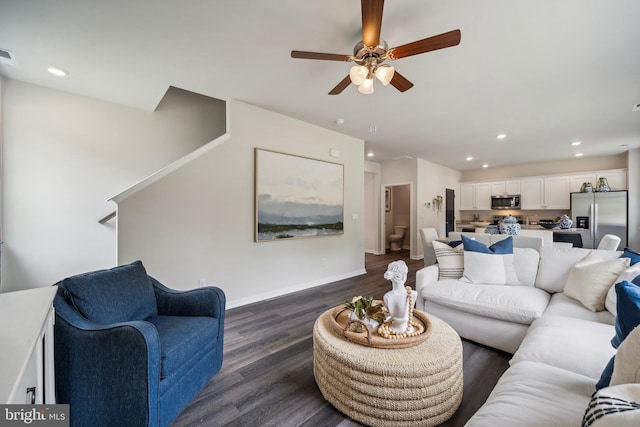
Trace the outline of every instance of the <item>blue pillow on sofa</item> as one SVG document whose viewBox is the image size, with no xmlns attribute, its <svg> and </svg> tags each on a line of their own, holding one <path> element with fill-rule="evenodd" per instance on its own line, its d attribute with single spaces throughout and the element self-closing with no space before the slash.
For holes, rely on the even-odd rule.
<svg viewBox="0 0 640 427">
<path fill-rule="evenodd" d="M 615 335 L 610 342 L 614 348 L 618 348 L 631 331 L 640 324 L 640 276 L 638 276 L 630 283 L 625 281 L 615 284 L 617 299 L 617 314 L 615 324 Z M 608 386 L 610 382 L 614 366 L 615 354 L 610 360 L 604 370 L 599 381 L 596 385 L 597 390 Z"/>
<path fill-rule="evenodd" d="M 116 267 L 112 269 L 92 272 L 74 276 L 64 279 L 61 284 L 64 289 L 67 300 L 88 320 L 101 324 L 109 324 L 135 320 L 144 320 L 157 314 L 157 303 L 153 286 L 141 261 L 137 261 L 130 264 Z"/>
<path fill-rule="evenodd" d="M 619 257 L 622 258 L 630 258 L 631 262 L 630 263 L 631 266 L 639 262 L 640 260 L 640 253 L 638 253 L 626 247 L 623 252 L 623 254 Z"/>
</svg>

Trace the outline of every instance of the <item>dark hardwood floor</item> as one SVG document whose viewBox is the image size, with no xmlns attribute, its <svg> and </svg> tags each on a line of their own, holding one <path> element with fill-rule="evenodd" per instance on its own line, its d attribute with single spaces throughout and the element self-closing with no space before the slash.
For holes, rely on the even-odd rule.
<svg viewBox="0 0 640 427">
<path fill-rule="evenodd" d="M 228 310 L 226 315 L 223 368 L 173 423 L 172 427 L 201 426 L 273 426 L 344 427 L 361 425 L 342 414 L 325 401 L 315 383 L 313 372 L 313 353 L 312 330 L 316 318 L 324 311 L 358 295 L 371 295 L 380 300 L 392 285 L 383 278 L 388 262 L 403 259 L 409 267 L 408 285 L 415 288 L 415 272 L 423 266 L 423 260 L 410 260 L 408 250 L 384 255 L 366 255 L 366 274 L 269 300 Z M 444 426 L 462 426 L 484 402 L 500 376 L 507 368 L 510 355 L 463 340 L 464 374 L 464 395 L 461 407 Z"/>
</svg>

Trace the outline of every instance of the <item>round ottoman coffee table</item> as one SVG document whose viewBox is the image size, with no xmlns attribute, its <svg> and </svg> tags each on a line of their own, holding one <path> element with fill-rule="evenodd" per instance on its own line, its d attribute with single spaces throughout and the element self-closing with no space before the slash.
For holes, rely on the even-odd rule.
<svg viewBox="0 0 640 427">
<path fill-rule="evenodd" d="M 314 345 L 314 373 L 317 384 L 324 398 L 342 413 L 357 421 L 370 426 L 433 426 L 443 423 L 453 415 L 461 403 L 463 387 L 462 344 L 459 336 L 447 323 L 433 316 L 428 316 L 432 326 L 431 334 L 425 342 L 409 348 L 395 349 L 373 348 L 347 340 L 331 326 L 333 308 L 324 313 L 316 320 L 313 333 Z"/>
</svg>

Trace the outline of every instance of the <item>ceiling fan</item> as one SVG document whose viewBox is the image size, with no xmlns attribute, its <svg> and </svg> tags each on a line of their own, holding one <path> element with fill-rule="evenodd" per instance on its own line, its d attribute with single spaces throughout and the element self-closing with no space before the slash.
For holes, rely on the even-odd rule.
<svg viewBox="0 0 640 427">
<path fill-rule="evenodd" d="M 291 58 L 353 62 L 357 64 L 352 67 L 349 74 L 329 92 L 329 96 L 339 94 L 351 83 L 357 84 L 359 92 L 367 94 L 373 93 L 373 80 L 374 76 L 386 86 L 389 83 L 401 92 L 406 91 L 414 85 L 399 73 L 393 67 L 382 63 L 387 60 L 391 61 L 410 56 L 458 45 L 462 36 L 460 30 L 455 30 L 392 48 L 388 48 L 387 43 L 380 38 L 384 0 L 361 0 L 362 18 L 362 40 L 353 48 L 353 55 L 349 55 L 309 52 L 292 50 Z"/>
</svg>

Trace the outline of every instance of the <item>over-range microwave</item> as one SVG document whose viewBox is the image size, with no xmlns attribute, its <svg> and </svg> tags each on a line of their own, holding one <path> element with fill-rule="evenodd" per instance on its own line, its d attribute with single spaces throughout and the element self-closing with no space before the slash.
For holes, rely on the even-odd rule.
<svg viewBox="0 0 640 427">
<path fill-rule="evenodd" d="M 504 209 L 521 209 L 520 200 L 520 195 L 508 195 L 506 196 L 491 196 L 491 209 L 497 210 Z"/>
</svg>

